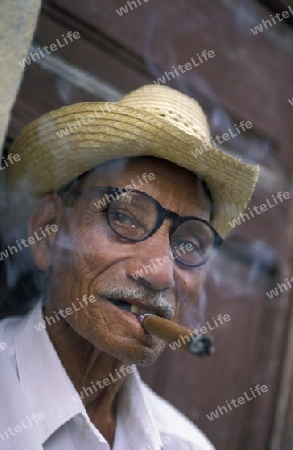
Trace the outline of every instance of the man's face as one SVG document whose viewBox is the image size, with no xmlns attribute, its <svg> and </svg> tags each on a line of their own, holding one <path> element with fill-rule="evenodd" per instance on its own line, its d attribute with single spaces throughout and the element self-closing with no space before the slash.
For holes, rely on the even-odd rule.
<svg viewBox="0 0 293 450">
<path fill-rule="evenodd" d="M 49 285 L 49 301 L 56 311 L 77 304 L 85 296 L 94 296 L 96 301 L 66 317 L 66 321 L 75 331 L 95 347 L 125 362 L 146 365 L 154 362 L 166 345 L 158 339 L 145 333 L 136 315 L 130 312 L 128 304 L 135 304 L 140 308 L 159 311 L 168 318 L 178 319 L 180 305 L 190 302 L 195 302 L 205 278 L 204 266 L 193 268 L 188 268 L 169 258 L 167 263 L 152 265 L 152 261 L 162 260 L 164 256 L 170 256 L 169 230 L 172 224 L 171 219 L 166 219 L 153 236 L 141 242 L 131 242 L 117 235 L 109 226 L 107 220 L 106 208 L 96 206 L 102 194 L 92 192 L 91 188 L 101 186 L 123 187 L 131 184 L 133 180 L 139 190 L 145 192 L 155 198 L 162 206 L 183 216 L 195 216 L 209 221 L 210 209 L 210 201 L 201 184 L 192 173 L 169 162 L 154 158 L 127 158 L 102 164 L 86 178 L 81 194 L 75 202 L 69 214 L 64 214 L 62 222 L 55 240 L 50 264 Z M 146 182 L 141 178 L 144 173 L 153 173 L 155 178 Z M 141 275 L 137 279 L 132 275 L 141 270 Z M 150 266 L 154 269 L 144 270 L 143 267 Z M 126 301 L 126 305 L 117 301 L 122 299 Z"/>
</svg>

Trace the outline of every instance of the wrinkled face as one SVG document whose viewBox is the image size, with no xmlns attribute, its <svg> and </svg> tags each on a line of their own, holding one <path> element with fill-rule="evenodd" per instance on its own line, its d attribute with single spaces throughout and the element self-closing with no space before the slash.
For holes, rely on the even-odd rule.
<svg viewBox="0 0 293 450">
<path fill-rule="evenodd" d="M 192 173 L 169 162 L 154 158 L 145 157 L 141 158 L 127 158 L 102 164 L 86 178 L 82 188 L 82 192 L 69 210 L 64 207 L 61 220 L 50 252 L 49 271 L 49 299 L 55 310 L 64 309 L 75 304 L 79 310 L 69 315 L 65 319 L 74 330 L 95 347 L 125 362 L 144 365 L 152 363 L 159 356 L 165 345 L 162 341 L 145 333 L 136 316 L 144 309 L 177 320 L 181 306 L 187 301 L 195 302 L 205 278 L 205 266 L 190 268 L 181 265 L 175 260 L 168 258 L 168 262 L 163 263 L 163 257 L 170 255 L 169 231 L 172 224 L 172 219 L 166 219 L 152 237 L 140 242 L 130 242 L 116 234 L 110 227 L 107 221 L 107 198 L 105 208 L 100 201 L 106 198 L 91 189 L 100 186 L 124 187 L 135 183 L 138 190 L 145 192 L 155 198 L 162 206 L 183 216 L 195 216 L 209 221 L 210 213 L 210 201 L 201 183 Z M 81 308 L 79 303 L 85 295 L 89 298 L 92 294 L 97 300 Z M 155 174 L 149 178 L 141 178 L 145 174 Z"/>
</svg>

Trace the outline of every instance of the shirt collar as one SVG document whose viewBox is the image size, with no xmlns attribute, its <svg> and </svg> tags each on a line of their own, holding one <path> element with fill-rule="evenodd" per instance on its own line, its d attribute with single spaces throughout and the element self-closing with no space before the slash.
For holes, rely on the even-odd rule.
<svg viewBox="0 0 293 450">
<path fill-rule="evenodd" d="M 15 338 L 15 353 L 20 383 L 28 403 L 33 411 L 44 414 L 45 420 L 39 421 L 36 425 L 42 444 L 60 427 L 69 420 L 78 414 L 84 414 L 85 410 L 81 401 L 76 401 L 72 398 L 76 396 L 76 391 L 61 362 L 53 346 L 45 329 L 37 330 L 34 326 L 43 322 L 42 311 L 42 305 L 40 301 L 38 303 L 22 324 Z"/>
<path fill-rule="evenodd" d="M 44 414 L 45 420 L 39 421 L 36 426 L 42 445 L 52 434 L 69 420 L 79 414 L 83 415 L 99 439 L 105 442 L 103 437 L 89 420 L 87 413 L 49 338 L 46 329 L 37 330 L 36 325 L 44 322 L 42 315 L 42 304 L 40 300 L 32 311 L 25 318 L 15 336 L 15 353 L 20 383 L 27 401 L 33 412 Z M 159 432 L 156 426 L 154 419 L 148 406 L 142 382 L 135 366 L 133 366 L 133 372 L 129 374 L 119 394 L 118 413 L 118 419 L 131 444 L 138 448 L 149 445 L 153 450 L 159 450 L 163 447 Z"/>
<path fill-rule="evenodd" d="M 126 380 L 120 394 L 118 412 L 121 423 L 129 440 L 134 448 L 150 448 L 154 450 L 159 450 L 164 447 L 156 424 L 148 404 L 143 385 L 138 371 L 134 365 L 134 370 L 133 371 Z"/>
</svg>

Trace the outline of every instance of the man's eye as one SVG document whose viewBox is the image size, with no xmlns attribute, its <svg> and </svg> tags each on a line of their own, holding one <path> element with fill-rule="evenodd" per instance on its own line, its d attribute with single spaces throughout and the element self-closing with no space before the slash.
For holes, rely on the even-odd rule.
<svg viewBox="0 0 293 450">
<path fill-rule="evenodd" d="M 116 224 L 133 228 L 136 227 L 135 219 L 133 218 L 128 214 L 123 213 L 123 212 L 114 211 L 109 214 L 109 218 L 112 222 L 116 222 Z"/>
<path fill-rule="evenodd" d="M 187 248 L 189 250 L 187 251 L 197 252 L 201 254 L 204 252 L 203 245 L 198 239 L 194 238 L 190 239 L 183 239 L 175 243 L 177 247 L 183 246 L 183 248 Z M 189 245 L 188 246 L 188 247 L 185 246 Z"/>
</svg>

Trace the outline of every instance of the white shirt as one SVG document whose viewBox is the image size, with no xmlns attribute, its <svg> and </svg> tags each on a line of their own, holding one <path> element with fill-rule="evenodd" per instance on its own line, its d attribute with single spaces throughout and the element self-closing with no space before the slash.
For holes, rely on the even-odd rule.
<svg viewBox="0 0 293 450">
<path fill-rule="evenodd" d="M 3 319 L 0 324 L 0 448 L 4 450 L 110 450 L 110 446 L 100 432 L 91 422 L 84 407 L 49 338 L 46 330 L 37 331 L 34 326 L 43 320 L 40 301 L 27 316 Z M 116 429 L 113 450 L 213 450 L 214 448 L 200 430 L 196 427 L 184 416 L 167 402 L 158 396 L 142 382 L 137 369 L 133 365 L 133 372 L 129 374 L 119 394 Z"/>
</svg>

